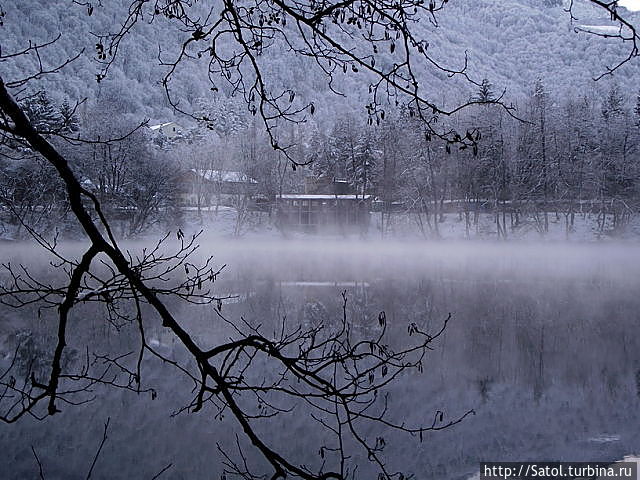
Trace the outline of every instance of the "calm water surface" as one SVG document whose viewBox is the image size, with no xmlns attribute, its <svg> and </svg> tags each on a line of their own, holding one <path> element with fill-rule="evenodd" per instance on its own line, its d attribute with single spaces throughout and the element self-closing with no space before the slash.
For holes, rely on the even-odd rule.
<svg viewBox="0 0 640 480">
<path fill-rule="evenodd" d="M 289 325 L 338 322 L 341 312 L 341 292 L 347 290 L 349 320 L 358 335 L 376 334 L 378 312 L 386 311 L 392 342 L 401 342 L 411 321 L 433 331 L 451 311 L 450 326 L 427 358 L 424 373 L 404 376 L 390 392 L 396 418 L 429 423 L 438 409 L 451 419 L 473 408 L 477 414 L 450 429 L 417 438 L 390 436 L 388 458 L 419 478 L 466 478 L 477 470 L 479 461 L 552 460 L 580 461 L 615 460 L 640 451 L 640 294 L 640 247 L 632 245 L 500 244 L 361 243 L 337 240 L 295 242 L 203 242 L 201 256 L 212 254 L 217 265 L 228 264 L 216 286 L 218 294 L 235 296 L 222 306 L 226 317 L 269 327 L 285 316 Z M 101 437 L 104 420 L 111 418 L 109 440 L 96 466 L 97 478 L 150 478 L 169 462 L 174 463 L 165 478 L 218 478 L 222 468 L 215 444 L 234 443 L 234 422 L 213 420 L 208 413 L 171 415 L 189 400 L 190 386 L 175 372 L 151 361 L 146 367 L 146 383 L 158 390 L 157 400 L 125 392 L 95 390 L 95 402 L 77 407 L 65 406 L 63 413 L 41 422 L 29 419 L 15 425 L 0 425 L 0 465 L 8 466 L 1 478 L 32 478 L 38 474 L 31 447 L 36 448 L 49 478 L 84 478 Z M 1 309 L 1 352 L 6 356 L 20 339 L 31 334 L 30 349 L 48 351 L 54 334 L 46 317 L 38 320 L 32 312 Z M 77 314 L 73 347 L 80 353 L 91 340 L 106 350 L 135 347 L 135 331 L 125 325 L 119 334 L 99 321 L 99 312 L 85 309 Z M 303 421 L 268 427 L 271 440 L 287 446 L 295 458 L 318 457 L 313 428 Z M 186 325 L 201 341 L 213 343 L 229 334 L 211 309 L 170 305 Z M 169 355 L 180 355 L 180 349 L 166 331 L 150 322 L 149 338 Z M 49 276 L 42 260 L 23 248 L 3 246 L 5 258 L 29 260 Z M 290 442 L 292 435 L 307 441 Z"/>
</svg>

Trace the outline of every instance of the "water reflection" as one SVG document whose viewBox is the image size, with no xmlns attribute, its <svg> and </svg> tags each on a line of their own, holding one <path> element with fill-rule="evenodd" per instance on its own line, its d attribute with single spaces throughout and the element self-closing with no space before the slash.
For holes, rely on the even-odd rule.
<svg viewBox="0 0 640 480">
<path fill-rule="evenodd" d="M 429 357 L 423 374 L 402 378 L 390 395 L 399 415 L 408 422 L 423 422 L 439 409 L 454 417 L 473 407 L 477 414 L 450 430 L 426 435 L 424 439 L 390 438 L 387 455 L 420 478 L 467 478 L 477 470 L 478 461 L 543 460 L 576 461 L 615 460 L 640 451 L 639 420 L 640 393 L 639 278 L 640 249 L 632 246 L 543 246 L 521 245 L 508 250 L 501 246 L 468 244 L 443 246 L 318 245 L 311 243 L 276 245 L 209 245 L 221 263 L 230 265 L 217 286 L 220 294 L 235 296 L 222 307 L 227 318 L 242 318 L 250 324 L 277 327 L 282 317 L 291 325 L 331 324 L 341 317 L 341 291 L 348 291 L 347 316 L 358 335 L 366 336 L 376 332 L 378 312 L 385 310 L 393 342 L 402 342 L 410 321 L 430 330 L 437 328 L 450 311 L 454 319 Z M 17 426 L 0 427 L 1 459 L 17 466 L 15 478 L 34 469 L 27 443 L 35 443 L 51 470 L 68 479 L 69 467 L 89 457 L 105 415 L 115 418 L 115 445 L 106 453 L 104 470 L 116 478 L 138 477 L 151 471 L 166 458 L 175 461 L 174 478 L 209 478 L 221 468 L 212 457 L 214 443 L 228 437 L 214 420 L 190 415 L 169 416 L 189 395 L 159 369 L 148 374 L 160 393 L 156 402 L 123 393 L 106 393 L 98 402 L 40 424 L 29 421 Z M 211 309 L 172 306 L 202 341 L 214 342 L 227 332 Z M 19 316 L 2 311 L 13 331 L 4 330 L 3 353 L 36 326 L 24 311 Z M 151 340 L 170 354 L 179 350 L 175 342 L 159 325 L 150 331 Z M 107 346 L 111 340 L 121 345 L 122 338 L 103 326 L 92 334 Z M 303 424 L 286 426 L 277 435 L 285 440 Z M 46 335 L 30 341 L 29 348 L 36 349 L 49 341 Z M 300 447 L 297 456 L 316 456 Z M 313 432 L 305 431 L 310 443 Z"/>
</svg>

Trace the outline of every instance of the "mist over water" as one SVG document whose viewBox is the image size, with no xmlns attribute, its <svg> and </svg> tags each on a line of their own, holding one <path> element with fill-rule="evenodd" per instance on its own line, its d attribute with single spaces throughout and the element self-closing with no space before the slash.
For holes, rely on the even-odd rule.
<svg viewBox="0 0 640 480">
<path fill-rule="evenodd" d="M 393 418 L 430 424 L 435 412 L 441 409 L 450 420 L 473 408 L 476 413 L 448 430 L 426 434 L 423 439 L 389 435 L 386 453 L 389 463 L 421 478 L 466 478 L 477 470 L 479 461 L 542 460 L 592 461 L 617 459 L 640 452 L 637 430 L 640 401 L 640 339 L 636 331 L 640 314 L 640 246 L 629 244 L 538 244 L 389 242 L 336 240 L 272 241 L 231 241 L 203 239 L 198 256 L 213 255 L 216 265 L 227 264 L 215 286 L 217 295 L 234 297 L 224 301 L 223 312 L 227 318 L 276 329 L 284 316 L 288 326 L 337 323 L 342 311 L 341 291 L 347 290 L 347 316 L 356 334 L 364 336 L 377 332 L 377 313 L 386 311 L 391 343 L 404 341 L 411 321 L 433 332 L 451 312 L 453 320 L 426 359 L 424 373 L 404 375 L 389 391 Z M 111 417 L 109 441 L 96 468 L 99 478 L 150 478 L 169 462 L 175 463 L 167 478 L 217 478 L 222 469 L 216 444 L 233 444 L 237 427 L 231 419 L 215 420 L 209 411 L 171 416 L 190 400 L 191 385 L 174 370 L 148 360 L 142 382 L 157 389 L 158 399 L 150 402 L 149 395 L 96 389 L 94 402 L 76 407 L 64 404 L 62 413 L 41 422 L 30 419 L 18 425 L 0 427 L 0 463 L 16 466 L 5 478 L 29 478 L 38 473 L 29 445 L 35 446 L 50 478 L 82 478 L 100 440 L 105 419 Z M 105 325 L 92 305 L 76 312 L 71 347 L 81 353 L 89 338 L 105 348 L 135 349 L 135 328 L 124 326 L 120 334 Z M 299 462 L 318 462 L 316 431 L 301 412 L 295 424 L 266 426 L 270 441 L 286 446 Z M 32 347 L 47 349 L 47 316 L 38 320 L 32 311 L 0 309 L 0 349 L 4 358 L 14 348 L 18 332 L 45 331 Z M 223 341 L 229 334 L 210 307 L 171 305 L 185 326 L 203 342 Z M 2 257 L 37 265 L 38 270 L 47 271 L 45 257 L 21 245 L 2 246 Z M 181 356 L 179 345 L 151 318 L 147 336 L 164 352 Z M 360 458 L 362 476 L 366 478 L 366 458 Z M 75 245 L 64 246 L 71 253 Z"/>
</svg>

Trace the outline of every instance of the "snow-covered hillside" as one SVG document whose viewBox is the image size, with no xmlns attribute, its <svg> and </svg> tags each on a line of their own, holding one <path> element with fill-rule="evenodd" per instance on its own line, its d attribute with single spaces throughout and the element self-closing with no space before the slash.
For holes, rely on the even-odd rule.
<svg viewBox="0 0 640 480">
<path fill-rule="evenodd" d="M 605 70 L 615 59 L 624 57 L 627 46 L 614 39 L 604 39 L 576 31 L 580 25 L 592 26 L 587 31 L 613 32 L 613 25 L 605 12 L 583 3 L 576 3 L 574 14 L 578 19 L 573 22 L 559 2 L 512 0 L 485 0 L 481 2 L 458 1 L 449 3 L 437 17 L 438 26 L 426 21 L 414 26 L 418 36 L 428 42 L 431 55 L 445 66 L 456 68 L 464 64 L 466 51 L 469 59 L 468 72 L 477 80 L 487 77 L 496 87 L 507 91 L 507 100 L 517 103 L 521 95 L 530 91 L 535 80 L 540 78 L 558 92 L 592 86 L 592 78 Z M 39 84 L 57 99 L 95 99 L 107 91 L 115 92 L 133 117 L 164 120 L 174 116 L 159 83 L 168 67 L 159 66 L 158 53 L 160 49 L 163 59 L 170 60 L 186 34 L 165 21 L 139 22 L 123 43 L 118 58 L 105 79 L 98 83 L 95 78 L 100 66 L 96 62 L 96 35 L 111 32 L 123 20 L 130 2 L 119 0 L 95 7 L 89 18 L 85 8 L 71 3 L 61 8 L 58 1 L 24 0 L 3 5 L 5 10 L 2 47 L 5 52 L 15 51 L 27 41 L 42 42 L 62 35 L 56 47 L 43 60 L 53 63 L 80 54 L 80 58 L 58 75 L 48 76 Z M 334 87 L 346 95 L 346 99 L 330 93 L 326 80 L 309 59 L 292 56 L 286 48 L 270 48 L 267 58 L 261 59 L 270 77 L 284 88 L 292 88 L 303 101 L 315 102 L 318 110 L 316 116 L 331 122 L 339 111 L 362 111 L 367 101 L 367 77 L 361 73 L 338 73 Z M 213 95 L 206 73 L 206 60 L 193 59 L 182 66 L 174 87 L 180 90 L 181 106 L 196 109 L 199 98 L 229 94 L 223 90 Z M 425 64 L 419 75 L 422 83 L 428 85 L 434 99 L 451 104 L 468 98 L 474 87 L 461 80 L 451 79 Z M 627 89 L 634 90 L 640 66 L 632 64 L 617 72 L 615 80 Z M 8 78 L 17 77 L 25 66 L 34 66 L 38 59 L 33 55 L 20 61 L 3 64 L 3 75 Z M 390 52 L 378 52 L 379 63 L 394 61 Z M 602 89 L 609 88 L 610 78 L 601 81 Z"/>
</svg>

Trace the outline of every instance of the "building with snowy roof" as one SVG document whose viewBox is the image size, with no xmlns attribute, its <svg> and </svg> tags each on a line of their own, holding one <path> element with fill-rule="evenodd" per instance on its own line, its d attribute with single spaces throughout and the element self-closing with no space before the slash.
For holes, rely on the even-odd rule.
<svg viewBox="0 0 640 480">
<path fill-rule="evenodd" d="M 258 187 L 258 182 L 244 173 L 236 171 L 205 169 L 189 169 L 179 176 L 178 186 L 180 194 L 181 203 L 186 206 L 193 206 L 206 207 L 216 205 L 235 205 L 238 196 L 251 197 L 257 193 Z"/>
<path fill-rule="evenodd" d="M 152 125 L 148 127 L 154 134 L 160 134 L 160 133 L 169 139 L 172 139 L 183 134 L 184 128 L 180 125 L 175 122 L 166 122 L 163 123 Z"/>
<path fill-rule="evenodd" d="M 337 231 L 362 230 L 369 225 L 372 195 L 356 193 L 348 182 L 341 180 L 322 178 L 308 177 L 305 181 L 305 193 L 282 194 L 276 197 L 276 205 L 279 223 L 282 228 L 301 229 L 307 231 Z"/>
</svg>

